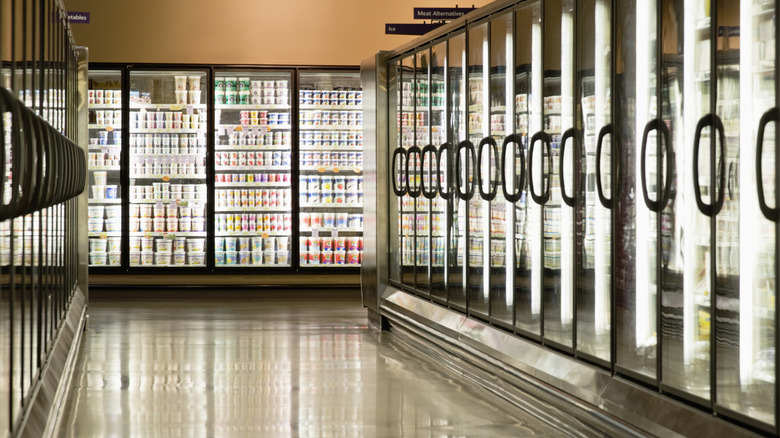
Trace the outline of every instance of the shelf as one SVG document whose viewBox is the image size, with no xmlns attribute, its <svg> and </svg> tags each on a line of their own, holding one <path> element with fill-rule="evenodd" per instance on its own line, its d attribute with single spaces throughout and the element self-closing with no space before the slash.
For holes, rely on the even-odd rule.
<svg viewBox="0 0 780 438">
<path fill-rule="evenodd" d="M 325 105 L 299 104 L 299 110 L 327 110 L 336 111 L 351 110 L 355 111 L 362 110 L 362 105 Z"/>
<path fill-rule="evenodd" d="M 132 153 L 131 155 L 134 157 L 157 158 L 174 158 L 193 157 L 191 158 L 204 157 L 205 159 L 205 154 L 189 153 L 184 154 L 176 152 L 174 153 L 163 154 L 153 153 Z"/>
<path fill-rule="evenodd" d="M 292 235 L 291 232 L 274 232 L 252 231 L 233 231 L 231 232 L 215 232 L 215 237 L 230 237 L 237 236 L 242 237 L 265 236 L 269 236 L 288 237 Z"/>
<path fill-rule="evenodd" d="M 336 264 L 334 263 L 326 264 L 320 263 L 318 264 L 301 264 L 300 267 L 301 269 L 312 268 L 321 268 L 338 269 L 342 269 L 346 267 L 353 267 L 357 268 L 362 266 L 358 263 L 349 264 L 349 263 Z"/>
<path fill-rule="evenodd" d="M 118 166 L 90 166 L 88 171 L 120 171 L 122 167 Z"/>
<path fill-rule="evenodd" d="M 215 166 L 215 171 L 220 172 L 228 172 L 232 173 L 235 171 L 284 171 L 288 172 L 291 171 L 290 166 Z"/>
<path fill-rule="evenodd" d="M 258 212 L 281 213 L 291 213 L 291 207 L 277 207 L 273 208 L 269 207 L 223 207 L 215 208 L 215 213 L 238 212 Z"/>
<path fill-rule="evenodd" d="M 88 233 L 89 237 L 96 237 L 100 238 L 105 237 L 120 237 L 124 234 L 120 231 L 116 231 L 110 232 L 102 231 L 104 232 L 90 232 Z"/>
<path fill-rule="evenodd" d="M 275 183 L 267 182 L 215 182 L 215 188 L 224 187 L 267 187 L 269 188 L 290 187 L 290 182 L 285 183 L 273 182 Z"/>
<path fill-rule="evenodd" d="M 91 130 L 105 130 L 109 128 L 113 130 L 121 130 L 121 124 L 102 125 L 94 124 L 89 124 L 88 127 Z"/>
<path fill-rule="evenodd" d="M 173 236 L 178 237 L 207 237 L 208 232 L 179 232 L 181 231 L 173 232 L 150 232 L 131 232 L 128 234 L 132 237 L 169 237 Z"/>
<path fill-rule="evenodd" d="M 130 199 L 130 204 L 155 204 L 159 203 L 184 202 L 196 204 L 201 203 L 205 205 L 206 204 L 206 200 L 187 198 L 174 199 L 168 198 L 164 198 L 160 199 Z"/>
<path fill-rule="evenodd" d="M 348 228 L 328 228 L 322 227 L 316 229 L 319 232 L 331 232 L 335 231 L 341 233 L 341 232 L 360 233 L 364 232 L 362 228 L 358 229 Z M 311 228 L 300 228 L 300 232 L 309 233 L 313 232 L 315 229 Z"/>
<path fill-rule="evenodd" d="M 216 145 L 215 148 L 216 151 L 242 150 L 248 151 L 259 150 L 266 150 L 270 151 L 277 150 L 290 150 L 292 146 L 288 145 L 271 146 L 267 145 L 247 145 L 243 146 L 231 145 Z"/>
<path fill-rule="evenodd" d="M 275 130 L 291 130 L 292 126 L 291 124 L 267 124 L 263 125 L 229 124 L 219 124 L 215 126 L 215 130 L 223 129 L 231 131 L 236 131 L 237 126 L 243 128 L 239 131 L 250 130 L 266 131 Z"/>
<path fill-rule="evenodd" d="M 267 104 L 269 105 L 261 104 L 215 104 L 215 110 L 264 110 L 275 111 L 290 110 L 292 105 L 285 105 Z"/>
<path fill-rule="evenodd" d="M 121 110 L 121 104 L 90 104 L 89 106 L 88 104 L 88 109 L 93 109 L 97 110 L 104 109 L 108 109 Z"/>
<path fill-rule="evenodd" d="M 131 175 L 130 178 L 133 179 L 162 179 L 166 177 L 170 179 L 205 179 L 207 175 L 203 174 L 174 174 L 170 175 L 166 174 L 153 174 L 151 175 Z"/>
<path fill-rule="evenodd" d="M 340 131 L 344 130 L 351 131 L 362 131 L 362 125 L 299 125 L 299 129 L 302 131 Z"/>
<path fill-rule="evenodd" d="M 109 148 L 120 148 L 123 146 L 120 144 L 108 144 L 104 145 L 91 145 L 89 146 L 89 150 L 100 150 L 102 151 Z"/>
<path fill-rule="evenodd" d="M 310 208 L 333 209 L 362 209 L 364 205 L 360 204 L 345 204 L 323 203 L 319 204 L 301 203 L 300 206 L 302 208 Z"/>
<path fill-rule="evenodd" d="M 272 263 L 264 264 L 266 263 L 258 264 L 243 264 L 235 263 L 231 264 L 223 263 L 217 263 L 215 266 L 218 268 L 227 267 L 232 268 L 236 267 L 237 268 L 261 268 L 284 267 L 291 267 L 290 263 L 279 264 L 281 263 L 271 264 Z"/>
<path fill-rule="evenodd" d="M 121 204 L 122 200 L 120 199 L 96 199 L 92 198 L 87 202 L 90 204 L 96 205 L 105 204 Z"/>
<path fill-rule="evenodd" d="M 298 148 L 301 151 L 334 151 L 357 152 L 363 152 L 363 147 L 359 146 L 351 147 L 345 146 L 319 147 L 315 147 L 303 146 Z"/>
<path fill-rule="evenodd" d="M 150 104 L 135 102 L 130 102 L 129 109 L 166 109 L 175 111 L 187 109 L 191 108 L 196 109 L 207 110 L 207 104 Z"/>
<path fill-rule="evenodd" d="M 205 123 L 203 129 L 151 129 L 131 128 L 130 132 L 134 134 L 159 133 L 188 134 L 192 134 L 205 133 Z"/>
<path fill-rule="evenodd" d="M 362 170 L 357 168 L 348 169 L 343 169 L 337 166 L 301 166 L 300 171 L 316 172 L 323 173 L 327 172 L 338 173 L 342 173 L 342 171 L 346 173 L 353 173 L 358 174 L 362 173 Z"/>
</svg>

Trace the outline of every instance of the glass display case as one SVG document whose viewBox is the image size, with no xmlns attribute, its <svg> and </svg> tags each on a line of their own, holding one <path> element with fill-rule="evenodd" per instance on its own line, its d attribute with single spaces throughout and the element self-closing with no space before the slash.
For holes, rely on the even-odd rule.
<svg viewBox="0 0 780 438">
<path fill-rule="evenodd" d="M 129 182 L 129 265 L 148 267 L 206 267 L 206 243 L 207 229 L 206 218 L 208 195 L 206 180 L 207 133 L 207 72 L 203 70 L 131 70 L 129 74 Z"/>
<path fill-rule="evenodd" d="M 290 87 L 292 74 L 288 72 L 218 71 L 215 75 L 214 100 L 215 104 L 214 163 L 215 174 L 214 191 L 214 235 L 215 265 L 247 267 L 291 266 L 292 206 L 292 137 Z"/>
</svg>

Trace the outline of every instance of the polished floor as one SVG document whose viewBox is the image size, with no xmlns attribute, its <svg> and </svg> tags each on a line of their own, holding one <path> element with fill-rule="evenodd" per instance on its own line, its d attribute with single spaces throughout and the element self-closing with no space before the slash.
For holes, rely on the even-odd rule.
<svg viewBox="0 0 780 438">
<path fill-rule="evenodd" d="M 366 312 L 357 301 L 316 300 L 298 301 L 179 301 L 90 302 L 89 330 L 85 333 L 59 433 L 60 437 L 489 437 L 558 437 L 567 435 L 529 414 L 493 398 L 393 340 L 392 334 L 374 332 L 366 323 Z"/>
</svg>

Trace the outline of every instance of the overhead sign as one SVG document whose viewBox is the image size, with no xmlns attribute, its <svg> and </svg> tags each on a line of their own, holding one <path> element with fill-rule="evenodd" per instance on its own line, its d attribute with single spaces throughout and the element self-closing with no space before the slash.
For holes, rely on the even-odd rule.
<svg viewBox="0 0 780 438">
<path fill-rule="evenodd" d="M 385 34 L 412 35 L 422 35 L 435 29 L 444 24 L 442 21 L 438 23 L 386 23 Z"/>
<path fill-rule="evenodd" d="M 90 12 L 79 12 L 69 11 L 67 14 L 69 22 L 73 24 L 90 24 Z"/>
<path fill-rule="evenodd" d="M 460 8 L 457 7 L 453 8 L 414 8 L 414 19 L 439 20 L 454 20 L 476 9 L 477 8 Z"/>
</svg>

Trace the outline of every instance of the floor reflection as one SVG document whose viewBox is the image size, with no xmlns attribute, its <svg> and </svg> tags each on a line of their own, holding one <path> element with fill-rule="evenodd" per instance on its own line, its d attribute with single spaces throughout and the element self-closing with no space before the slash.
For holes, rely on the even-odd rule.
<svg viewBox="0 0 780 438">
<path fill-rule="evenodd" d="M 521 411 L 485 397 L 466 383 L 450 379 L 435 366 L 393 342 L 392 336 L 378 335 L 366 325 L 365 310 L 356 302 L 319 301 L 297 302 L 267 302 L 229 303 L 206 302 L 90 303 L 90 328 L 84 339 L 60 433 L 60 437 L 169 437 L 486 437 L 561 436 L 561 432 Z"/>
</svg>

